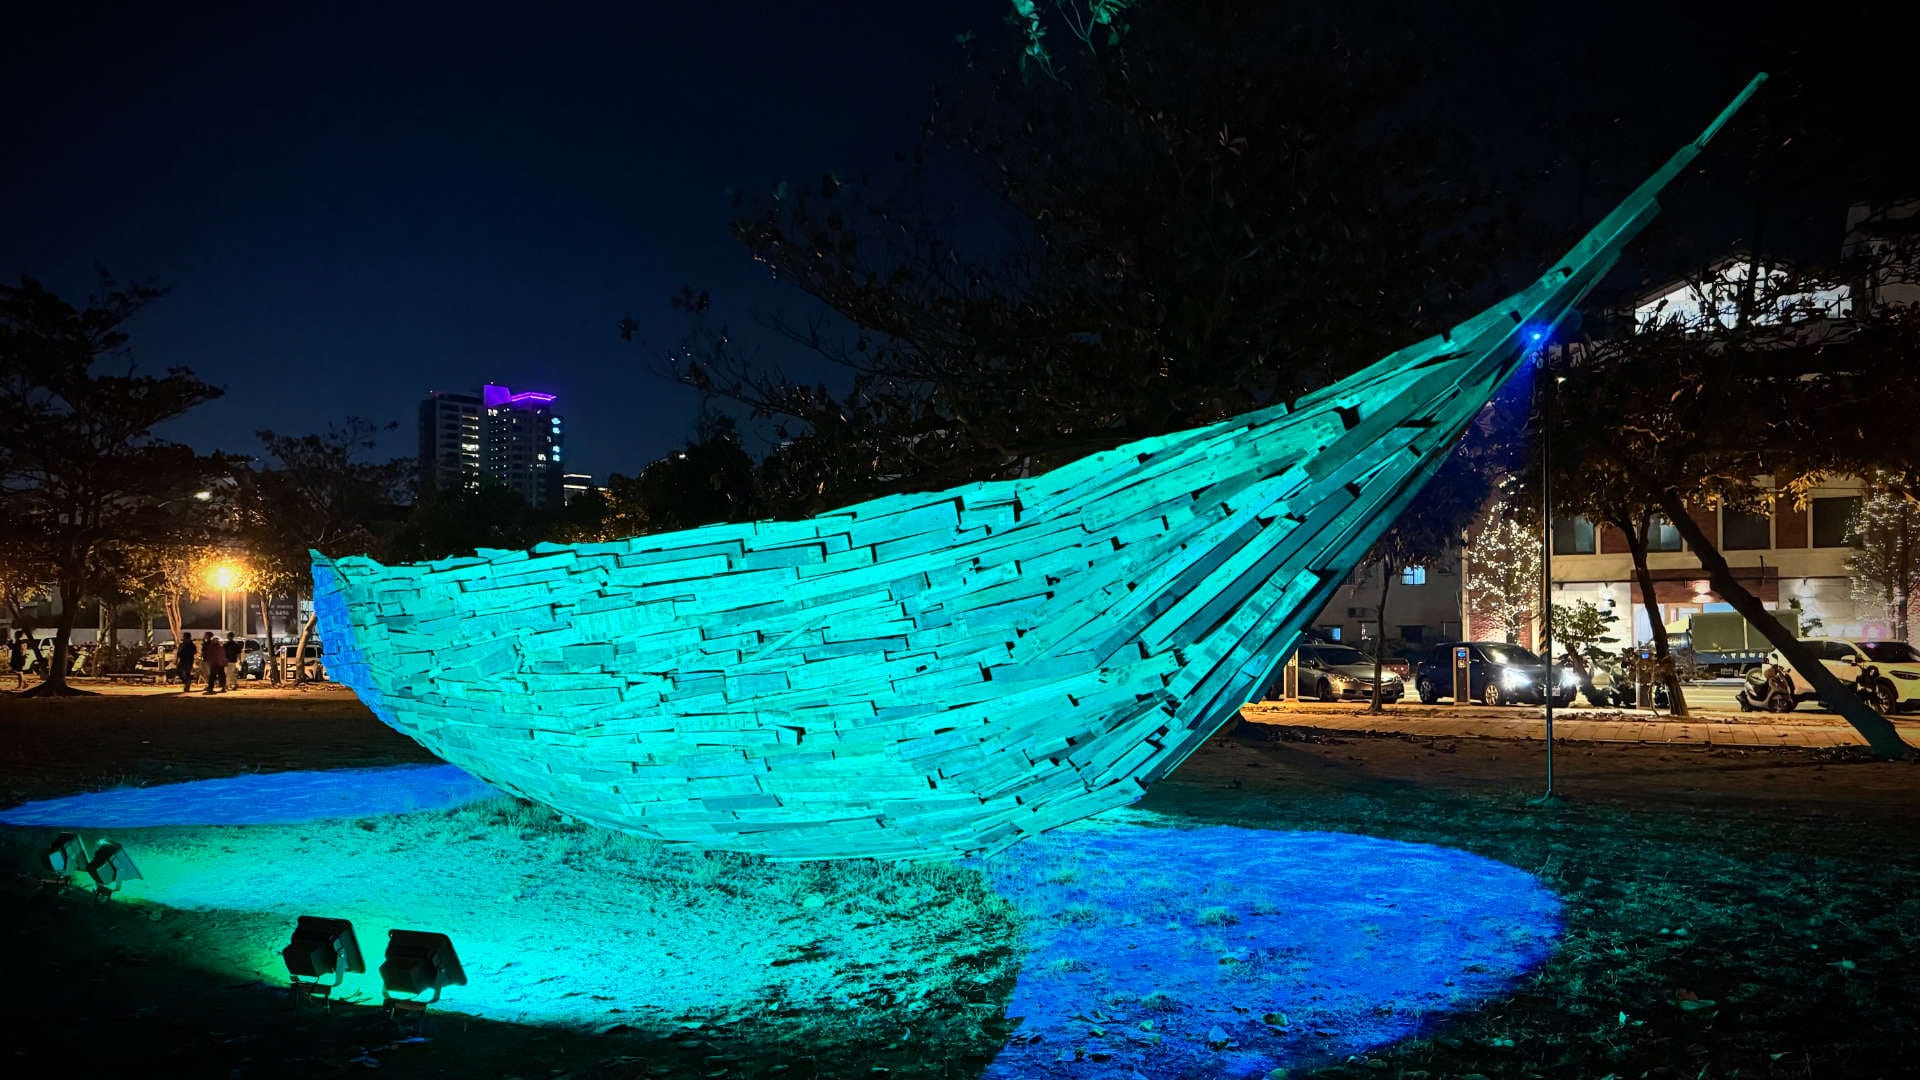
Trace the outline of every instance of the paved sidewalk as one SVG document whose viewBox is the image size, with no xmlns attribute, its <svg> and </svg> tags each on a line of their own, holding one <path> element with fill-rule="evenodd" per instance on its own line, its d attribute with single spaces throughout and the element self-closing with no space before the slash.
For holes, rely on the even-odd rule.
<svg viewBox="0 0 1920 1080">
<path fill-rule="evenodd" d="M 1800 722 L 1752 722 L 1725 717 L 1701 716 L 1682 721 L 1640 713 L 1605 710 L 1555 711 L 1556 739 L 1609 742 L 1654 743 L 1702 746 L 1766 746 L 1821 747 L 1865 745 L 1865 740 L 1842 720 L 1809 718 Z M 1401 707 L 1383 716 L 1366 715 L 1359 706 L 1345 708 L 1272 702 L 1245 705 L 1241 714 L 1248 722 L 1336 731 L 1397 733 L 1449 737 L 1473 737 L 1544 740 L 1543 710 L 1505 710 L 1505 716 L 1483 708 Z"/>
</svg>

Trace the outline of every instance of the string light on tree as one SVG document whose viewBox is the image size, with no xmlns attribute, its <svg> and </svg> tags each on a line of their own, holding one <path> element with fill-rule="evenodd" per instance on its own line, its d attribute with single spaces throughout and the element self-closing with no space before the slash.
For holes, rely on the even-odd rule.
<svg viewBox="0 0 1920 1080">
<path fill-rule="evenodd" d="M 1466 586 L 1468 608 L 1476 624 L 1493 627 L 1509 642 L 1517 642 L 1520 630 L 1535 608 L 1540 591 L 1541 555 L 1537 532 L 1518 516 L 1516 507 L 1497 501 L 1489 510 L 1481 526 L 1469 539 L 1469 569 Z"/>
<path fill-rule="evenodd" d="M 1851 540 L 1854 550 L 1846 562 L 1855 603 L 1862 608 L 1883 612 L 1895 640 L 1909 641 L 1910 604 L 1916 589 L 1920 589 L 1920 507 L 1902 495 L 1880 492 L 1864 497 L 1850 525 Z"/>
</svg>

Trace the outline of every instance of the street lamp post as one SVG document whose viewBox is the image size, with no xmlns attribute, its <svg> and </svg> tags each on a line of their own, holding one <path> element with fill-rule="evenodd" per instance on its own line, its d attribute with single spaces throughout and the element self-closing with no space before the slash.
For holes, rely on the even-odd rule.
<svg viewBox="0 0 1920 1080">
<path fill-rule="evenodd" d="M 230 564 L 223 564 L 214 570 L 214 581 L 221 591 L 222 622 L 221 629 L 222 635 L 231 632 L 231 625 L 228 612 L 228 603 L 229 591 L 235 584 L 238 578 L 237 570 Z"/>
<path fill-rule="evenodd" d="M 1542 576 L 1540 586 L 1540 640 L 1544 662 L 1543 702 L 1545 713 L 1546 781 L 1544 792 L 1534 801 L 1545 804 L 1555 801 L 1553 762 L 1554 736 L 1554 699 L 1559 686 L 1553 652 L 1551 600 L 1552 527 L 1553 509 L 1551 490 L 1551 440 L 1553 425 L 1553 404 L 1557 381 L 1552 375 L 1544 331 L 1533 331 L 1531 341 L 1538 351 L 1536 357 L 1541 398 L 1541 438 L 1540 442 L 1541 494 L 1541 537 Z"/>
</svg>

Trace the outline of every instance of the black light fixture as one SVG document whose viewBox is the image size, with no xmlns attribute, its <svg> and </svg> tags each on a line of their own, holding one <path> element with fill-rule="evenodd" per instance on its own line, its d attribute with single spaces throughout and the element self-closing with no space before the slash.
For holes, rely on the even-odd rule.
<svg viewBox="0 0 1920 1080">
<path fill-rule="evenodd" d="M 324 998 L 343 981 L 346 974 L 365 972 L 365 965 L 353 928 L 349 920 L 309 916 L 299 916 L 290 941 L 281 954 L 293 983 L 306 989 L 310 994 Z"/>
<path fill-rule="evenodd" d="M 384 988 L 384 998 L 390 1006 L 420 1009 L 439 999 L 442 988 L 451 985 L 465 985 L 467 981 L 450 939 L 442 933 L 395 929 L 390 931 L 385 958 L 379 969 Z"/>
<path fill-rule="evenodd" d="M 43 860 L 52 877 L 63 883 L 68 876 L 86 869 L 90 861 L 84 840 L 75 833 L 65 832 L 57 835 L 44 854 Z"/>
<path fill-rule="evenodd" d="M 105 841 L 96 850 L 85 868 L 95 883 L 97 895 L 102 899 L 107 899 L 117 892 L 129 881 L 139 879 L 143 876 L 137 868 L 130 855 L 121 844 Z"/>
</svg>

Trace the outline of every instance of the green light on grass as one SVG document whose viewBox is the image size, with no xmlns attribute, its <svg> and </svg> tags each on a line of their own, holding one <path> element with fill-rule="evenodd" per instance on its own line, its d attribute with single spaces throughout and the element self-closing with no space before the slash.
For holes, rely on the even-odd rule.
<svg viewBox="0 0 1920 1080">
<path fill-rule="evenodd" d="M 1176 826 L 1169 818 L 1127 810 L 1066 827 L 992 858 L 959 864 L 787 863 L 685 850 L 563 822 L 544 809 L 498 799 L 453 810 L 298 824 L 149 828 L 127 834 L 148 874 L 141 901 L 182 913 L 156 922 L 171 962 L 284 988 L 289 977 L 339 984 L 324 991 L 333 1001 L 379 1007 L 391 992 L 431 999 L 437 989 L 457 987 L 438 1008 L 492 1020 L 594 1031 L 616 1025 L 642 1032 L 679 1030 L 682 1017 L 765 1016 L 772 1001 L 853 1031 L 878 1024 L 970 1030 L 1015 1015 L 1029 1038 L 1006 1046 L 988 1076 L 1012 1080 L 1045 1074 L 1058 1047 L 1107 1038 L 1110 1059 L 1077 1063 L 1084 1080 L 1130 1080 L 1131 1076 L 1263 1074 L 1365 1052 L 1413 1034 L 1434 1017 L 1495 998 L 1552 952 L 1560 905 L 1529 873 L 1460 851 L 1339 834 Z M 353 956 L 373 940 L 394 944 L 381 971 Z M 1086 1015 L 1127 1016 L 1130 1024 L 1093 1037 Z M 384 777 L 438 789 L 435 773 L 412 768 Z M 220 812 L 203 787 L 182 784 L 181 798 Z M 334 783 L 355 792 L 370 782 L 365 771 L 341 772 Z M 1143 1020 L 1152 1022 L 1153 1046 L 1124 1039 Z M 433 874 L 396 874 L 431 850 Z M 173 813 L 163 787 L 141 809 Z M 1229 1052 L 1208 1045 L 1215 1027 L 1231 1034 Z M 418 933 L 415 926 L 440 926 L 459 940 Z"/>
</svg>

